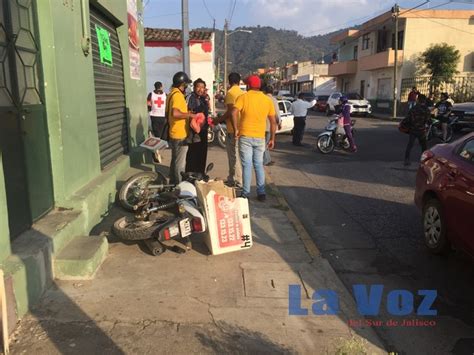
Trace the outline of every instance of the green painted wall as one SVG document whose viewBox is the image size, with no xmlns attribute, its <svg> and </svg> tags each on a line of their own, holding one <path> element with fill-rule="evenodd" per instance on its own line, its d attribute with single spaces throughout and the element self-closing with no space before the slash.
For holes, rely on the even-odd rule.
<svg viewBox="0 0 474 355">
<path fill-rule="evenodd" d="M 100 164 L 94 86 L 92 55 L 85 56 L 81 48 L 82 30 L 82 17 L 80 1 L 45 0 L 38 3 L 39 26 L 45 86 L 45 94 L 50 140 L 55 198 L 57 206 L 69 199 L 75 192 L 100 174 Z M 132 147 L 141 143 L 146 132 L 147 120 L 144 51 L 141 52 L 142 80 L 131 80 L 129 70 L 127 6 L 126 0 L 99 0 L 90 2 L 102 9 L 106 15 L 121 23 L 117 29 L 121 45 L 124 65 L 124 76 L 127 106 L 129 114 L 130 130 L 130 140 Z M 86 18 L 88 30 L 90 32 L 89 9 L 86 5 Z M 140 27 L 140 37 L 143 49 L 144 44 L 142 27 Z M 138 0 L 139 12 L 142 5 Z"/>
<path fill-rule="evenodd" d="M 10 243 L 8 221 L 7 206 L 4 180 L 3 169 L 2 157 L 2 153 L 0 150 L 0 264 L 10 253 Z"/>
</svg>

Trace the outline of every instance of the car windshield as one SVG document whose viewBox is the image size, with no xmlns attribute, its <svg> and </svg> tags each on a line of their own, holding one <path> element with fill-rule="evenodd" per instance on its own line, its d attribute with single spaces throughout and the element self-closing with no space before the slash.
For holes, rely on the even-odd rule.
<svg viewBox="0 0 474 355">
<path fill-rule="evenodd" d="M 346 94 L 346 95 L 349 101 L 350 100 L 361 100 L 363 99 L 359 94 L 355 93 L 348 93 L 350 94 Z"/>
</svg>

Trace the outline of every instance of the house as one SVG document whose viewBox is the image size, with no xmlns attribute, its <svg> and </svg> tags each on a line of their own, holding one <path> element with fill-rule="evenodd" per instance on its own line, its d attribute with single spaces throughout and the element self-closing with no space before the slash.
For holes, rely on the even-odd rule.
<svg viewBox="0 0 474 355">
<path fill-rule="evenodd" d="M 372 101 L 372 105 L 375 109 L 384 110 L 391 110 L 393 103 L 393 82 L 395 55 L 395 45 L 394 22 L 390 11 L 363 23 L 357 30 L 346 30 L 332 38 L 332 43 L 338 44 L 338 52 L 333 63 L 329 64 L 329 75 L 336 77 L 338 90 L 346 92 L 356 92 Z M 445 42 L 456 47 L 461 52 L 461 59 L 458 65 L 458 70 L 461 76 L 468 76 L 474 71 L 474 48 L 472 44 L 474 39 L 474 10 L 414 10 L 408 11 L 400 9 L 398 29 L 398 58 L 397 91 L 399 100 L 406 101 L 409 89 L 417 84 L 416 76 L 417 60 L 422 52 L 432 44 Z"/>
<path fill-rule="evenodd" d="M 326 86 L 335 79 L 328 74 L 328 64 L 315 63 L 311 61 L 297 62 L 296 60 L 294 63 L 286 65 L 282 70 L 282 89 L 290 90 L 291 93 L 295 95 L 299 92 L 321 91 L 321 88 Z"/>
<path fill-rule="evenodd" d="M 178 29 L 168 29 L 144 28 L 145 42 L 146 72 L 148 91 L 152 91 L 154 83 L 158 81 L 162 82 L 164 86 L 165 92 L 169 92 L 171 87 L 173 74 L 183 69 L 182 62 L 182 40 L 181 42 L 182 31 Z M 214 90 L 215 72 L 214 61 L 215 57 L 214 34 L 212 31 L 193 30 L 189 32 L 190 64 L 190 73 L 187 73 L 193 81 L 199 78 L 204 80 L 208 89 L 208 93 L 211 99 L 210 106 L 214 108 Z"/>
<path fill-rule="evenodd" d="M 107 239 L 103 236 L 89 237 L 92 229 L 107 213 L 115 198 L 117 182 L 133 161 L 139 162 L 145 157 L 138 146 L 145 138 L 147 117 L 143 35 L 140 16 L 143 5 L 141 0 L 86 0 L 80 1 L 3 1 L 0 21 L 3 34 L 0 40 L 0 66 L 2 71 L 9 74 L 0 86 L 0 268 L 4 270 L 9 324 L 13 325 L 39 300 L 44 290 L 52 284 L 54 279 L 82 279 L 92 277 L 106 255 L 108 247 Z"/>
</svg>

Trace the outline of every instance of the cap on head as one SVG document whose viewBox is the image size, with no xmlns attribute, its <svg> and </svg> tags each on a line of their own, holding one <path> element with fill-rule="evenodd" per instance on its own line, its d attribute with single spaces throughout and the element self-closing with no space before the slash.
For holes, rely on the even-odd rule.
<svg viewBox="0 0 474 355">
<path fill-rule="evenodd" d="M 261 81 L 259 77 L 256 75 L 252 75 L 247 78 L 247 85 L 248 85 L 250 89 L 260 89 L 261 85 Z"/>
<path fill-rule="evenodd" d="M 185 72 L 180 71 L 180 72 L 175 73 L 173 77 L 173 87 L 178 87 L 182 85 L 183 84 L 189 84 L 192 82 L 188 76 Z"/>
</svg>

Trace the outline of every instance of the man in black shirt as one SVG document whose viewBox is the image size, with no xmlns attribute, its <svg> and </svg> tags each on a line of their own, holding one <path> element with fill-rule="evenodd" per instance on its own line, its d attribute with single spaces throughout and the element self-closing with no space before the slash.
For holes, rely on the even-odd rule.
<svg viewBox="0 0 474 355">
<path fill-rule="evenodd" d="M 410 166 L 410 153 L 416 138 L 419 142 L 423 153 L 427 149 L 426 132 L 426 126 L 430 119 L 430 112 L 426 104 L 426 100 L 427 100 L 425 95 L 420 94 L 417 98 L 417 102 L 415 106 L 408 112 L 408 117 L 409 141 L 406 149 L 405 156 L 405 166 Z"/>
<path fill-rule="evenodd" d="M 441 101 L 440 101 L 434 106 L 437 110 L 437 115 L 436 117 L 440 120 L 441 124 L 443 137 L 443 141 L 446 141 L 447 137 L 447 128 L 449 120 L 449 116 L 451 112 L 452 108 L 452 104 L 449 100 L 448 101 L 449 97 L 448 93 L 441 93 Z"/>
</svg>

